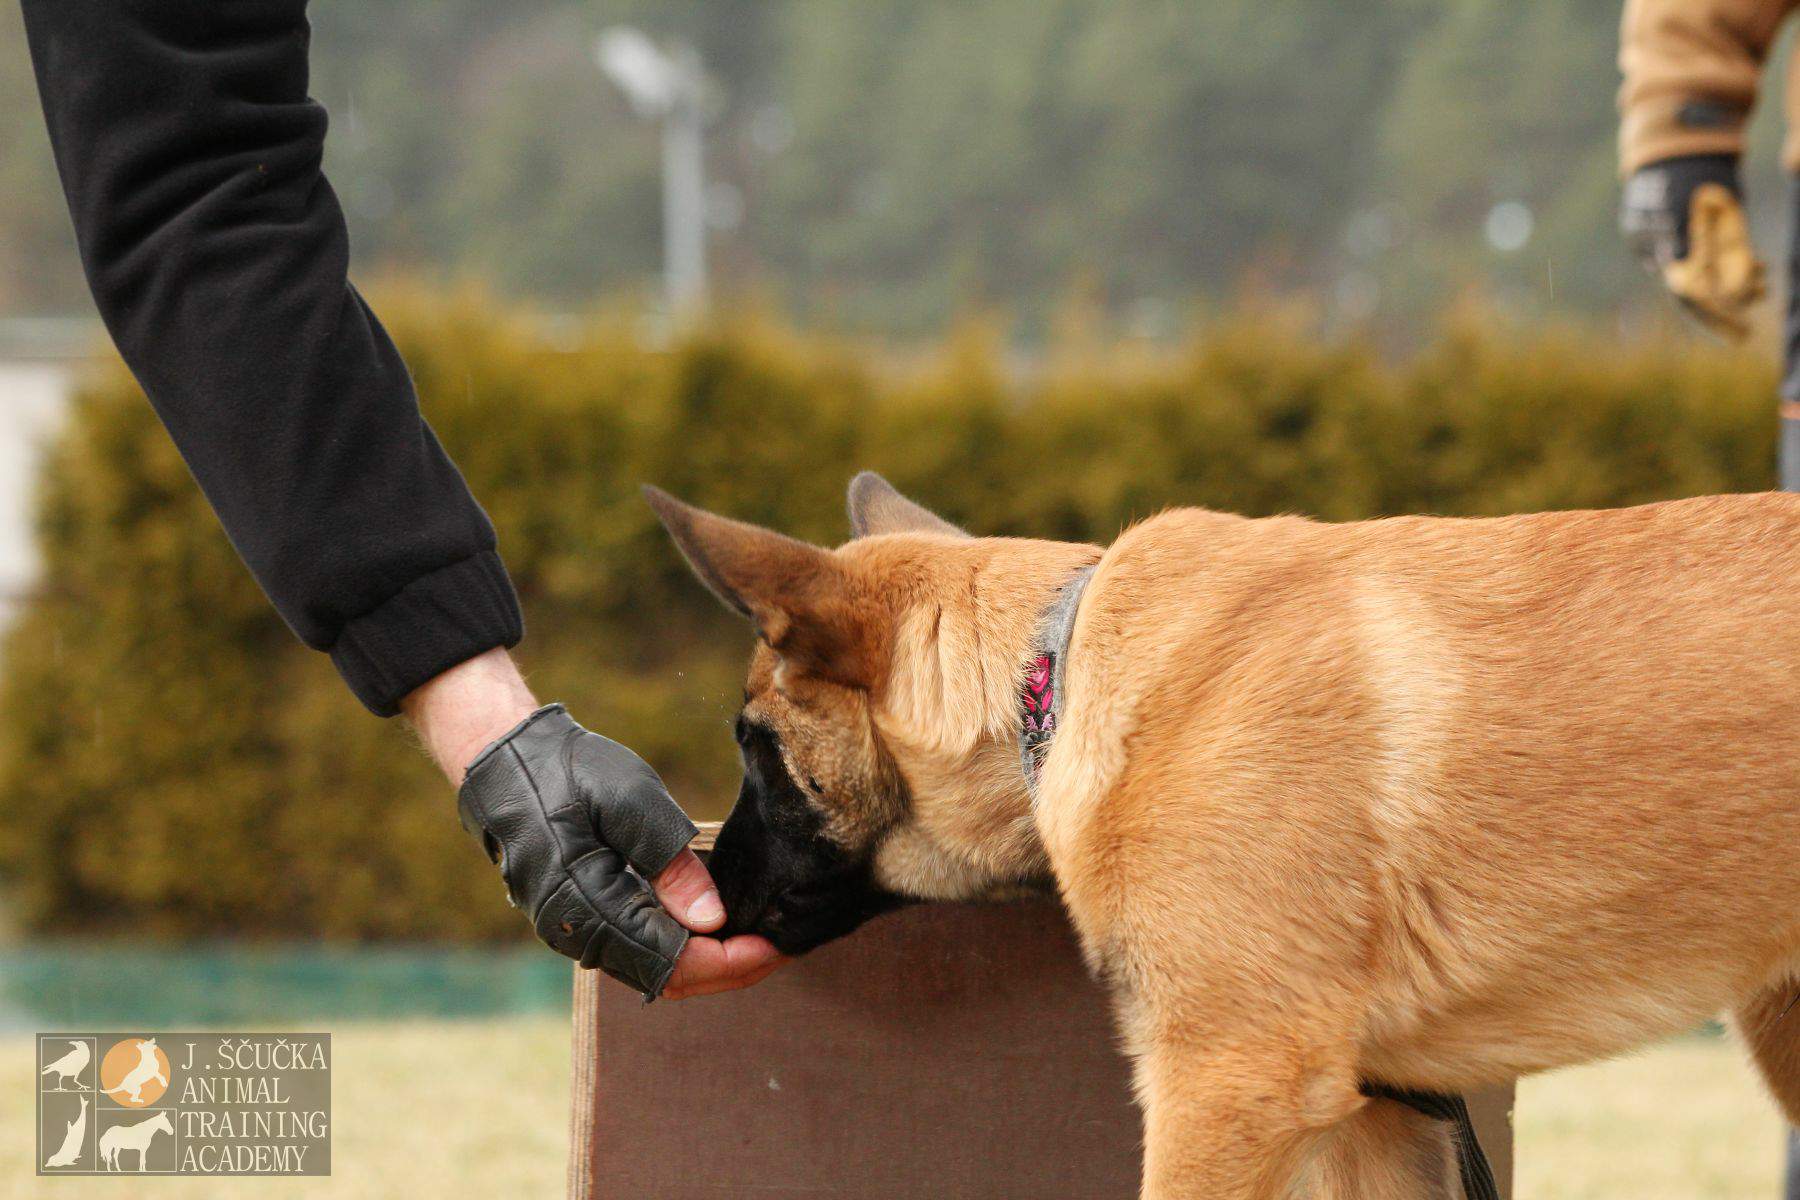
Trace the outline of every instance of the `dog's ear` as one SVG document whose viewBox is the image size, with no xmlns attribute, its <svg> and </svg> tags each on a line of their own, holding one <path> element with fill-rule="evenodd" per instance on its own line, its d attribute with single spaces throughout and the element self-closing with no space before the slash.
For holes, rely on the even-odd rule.
<svg viewBox="0 0 1800 1200">
<path fill-rule="evenodd" d="M 882 477 L 873 471 L 862 471 L 849 484 L 847 504 L 853 538 L 881 534 L 912 532 L 928 532 L 968 538 L 966 532 L 904 496 Z"/>
<path fill-rule="evenodd" d="M 873 636 L 876 607 L 833 553 L 764 528 L 712 514 L 687 504 L 647 484 L 642 492 L 698 578 L 725 604 L 754 623 L 761 637 L 787 662 L 826 679 L 856 687 L 872 686 L 879 668 L 877 640 Z"/>
</svg>

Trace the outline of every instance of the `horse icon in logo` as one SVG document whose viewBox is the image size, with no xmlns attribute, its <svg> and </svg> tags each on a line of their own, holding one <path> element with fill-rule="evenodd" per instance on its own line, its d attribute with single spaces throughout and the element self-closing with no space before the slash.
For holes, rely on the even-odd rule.
<svg viewBox="0 0 1800 1200">
<path fill-rule="evenodd" d="M 91 1061 L 91 1051 L 86 1041 L 72 1040 L 68 1042 L 72 1048 L 59 1058 L 45 1066 L 40 1073 L 40 1077 L 56 1073 L 59 1077 L 57 1086 L 45 1090 L 58 1091 L 70 1091 L 66 1084 L 72 1081 L 76 1085 L 73 1090 L 85 1090 L 78 1077 Z"/>
<path fill-rule="evenodd" d="M 158 1048 L 154 1038 L 137 1040 L 127 1039 L 117 1043 L 106 1053 L 101 1066 L 101 1090 L 122 1105 L 129 1107 L 142 1107 L 159 1099 L 169 1084 L 167 1059 Z M 136 1055 L 136 1064 L 125 1069 L 134 1051 Z M 109 1078 L 117 1081 L 108 1083 Z"/>
<path fill-rule="evenodd" d="M 147 1153 L 157 1132 L 173 1134 L 173 1128 L 167 1112 L 159 1112 L 155 1116 L 131 1126 L 116 1126 L 105 1131 L 99 1139 L 99 1153 L 105 1168 L 111 1171 L 120 1171 L 118 1159 L 121 1151 L 135 1150 L 139 1156 L 138 1171 L 143 1172 L 146 1168 Z"/>
<path fill-rule="evenodd" d="M 45 1169 L 65 1167 L 75 1164 L 82 1154 L 88 1114 L 88 1102 L 86 1096 L 81 1096 L 79 1113 L 68 1125 L 61 1147 L 44 1162 Z"/>
</svg>

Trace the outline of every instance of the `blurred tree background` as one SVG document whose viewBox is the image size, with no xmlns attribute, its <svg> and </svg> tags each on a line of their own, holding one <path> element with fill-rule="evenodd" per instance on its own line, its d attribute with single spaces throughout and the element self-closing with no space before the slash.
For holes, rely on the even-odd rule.
<svg viewBox="0 0 1800 1200">
<path fill-rule="evenodd" d="M 647 479 L 698 503 L 826 543 L 843 536 L 842 486 L 871 466 L 973 530 L 1107 541 L 1127 522 L 1174 503 L 1344 519 L 1405 512 L 1484 514 L 1764 488 L 1772 483 L 1773 356 L 1670 336 L 1669 303 L 1630 261 L 1613 227 L 1617 0 L 959 0 L 549 0 L 510 7 L 461 0 L 316 3 L 313 90 L 333 115 L 326 164 L 348 212 L 360 273 L 396 280 L 376 297 L 416 376 L 426 411 L 494 518 L 533 632 L 520 651 L 538 689 L 646 754 L 697 816 L 722 816 L 736 790 L 729 728 L 750 636 L 689 579 L 635 491 Z M 453 801 L 400 724 L 368 719 L 322 658 L 297 644 L 256 591 L 136 387 L 117 369 L 80 396 L 44 468 L 37 530 L 45 571 L 0 645 L 0 845 L 4 922 L 30 932 L 471 938 L 526 936 L 478 846 L 455 827 Z M 718 89 L 706 141 L 717 317 L 685 331 L 642 319 L 661 264 L 658 136 L 594 66 L 595 36 L 620 22 L 697 47 Z M 0 315 L 89 314 L 14 6 L 0 4 L 0 221 Z M 1776 247 L 1783 199 L 1765 101 L 1747 174 L 1761 244 Z"/>
<path fill-rule="evenodd" d="M 1295 315 L 1257 309 L 1199 329 L 1171 349 L 1096 342 L 1022 378 L 987 325 L 967 325 L 938 348 L 885 367 L 857 347 L 745 315 L 646 350 L 618 314 L 599 314 L 554 338 L 480 297 L 417 292 L 376 298 L 417 378 L 425 410 L 493 517 L 532 631 L 519 652 L 536 688 L 646 755 L 696 817 L 722 817 L 735 793 L 739 768 L 730 732 L 752 635 L 691 579 L 636 490 L 647 479 L 705 506 L 830 545 L 846 537 L 842 490 L 855 470 L 871 466 L 974 532 L 1110 541 L 1124 524 L 1178 503 L 1339 519 L 1412 512 L 1475 514 L 1604 505 L 1769 486 L 1772 370 L 1755 357 L 1665 342 L 1631 345 L 1582 327 L 1513 329 L 1481 309 L 1458 315 L 1404 362 L 1378 356 L 1364 338 L 1322 339 Z M 118 371 L 82 396 L 44 474 L 40 532 L 46 575 L 0 646 L 0 867 L 11 917 L 31 932 L 477 938 L 525 936 L 477 844 L 456 828 L 452 798 L 402 723 L 369 719 L 322 657 L 293 640 L 255 588 L 134 383 Z"/>
<path fill-rule="evenodd" d="M 659 267 L 658 138 L 593 65 L 598 31 L 623 21 L 697 46 L 719 88 L 707 143 L 715 274 L 727 290 L 762 293 L 809 324 L 903 336 L 930 334 L 975 304 L 1015 313 L 1022 337 L 1040 339 L 1072 289 L 1124 331 L 1174 337 L 1188 305 L 1256 288 L 1317 294 L 1324 318 L 1410 330 L 1418 318 L 1477 281 L 1511 312 L 1604 311 L 1657 304 L 1614 235 L 1613 100 L 1619 0 L 1360 0 L 1335 5 L 1273 0 L 865 0 L 851 5 L 782 0 L 548 0 L 512 6 L 461 0 L 361 0 L 315 5 L 314 92 L 333 114 L 327 165 L 343 196 L 361 265 L 488 282 L 508 297 L 552 309 L 643 284 Z M 16 116 L 0 133 L 0 312 L 87 311 L 41 130 L 16 10 L 0 6 L 0 97 Z M 1767 117 L 1759 121 L 1750 183 L 1766 245 L 1775 245 L 1780 192 Z"/>
</svg>

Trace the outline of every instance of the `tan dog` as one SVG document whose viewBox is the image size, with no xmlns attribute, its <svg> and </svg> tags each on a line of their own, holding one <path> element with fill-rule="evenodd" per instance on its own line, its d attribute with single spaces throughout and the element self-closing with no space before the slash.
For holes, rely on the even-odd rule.
<svg viewBox="0 0 1800 1200">
<path fill-rule="evenodd" d="M 1622 1051 L 1730 1010 L 1789 1120 L 1800 1122 L 1800 1011 L 1793 1012 L 1800 941 L 1800 497 L 1771 494 L 1481 520 L 1409 518 L 1335 525 L 1177 509 L 1132 527 L 1109 548 L 965 535 L 865 474 L 851 486 L 853 542 L 827 551 L 652 495 L 652 503 L 703 580 L 761 630 L 739 727 L 747 780 L 713 860 L 733 923 L 801 952 L 904 898 L 970 898 L 1054 878 L 1095 971 L 1111 988 L 1145 1113 L 1144 1197 L 1225 1200 L 1302 1195 L 1404 1200 L 1450 1194 L 1443 1133 L 1400 1105 L 1363 1096 L 1362 1081 L 1456 1092 Z M 1074 573 L 1097 560 L 1069 641 L 1062 716 L 1033 801 L 1019 763 L 1020 691 L 1039 618 Z"/>
</svg>

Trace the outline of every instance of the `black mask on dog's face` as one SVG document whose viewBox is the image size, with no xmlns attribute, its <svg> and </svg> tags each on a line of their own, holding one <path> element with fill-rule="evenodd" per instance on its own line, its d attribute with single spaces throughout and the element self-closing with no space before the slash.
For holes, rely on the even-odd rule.
<svg viewBox="0 0 1800 1200">
<path fill-rule="evenodd" d="M 740 716 L 735 727 L 746 771 L 738 800 L 720 833 L 708 865 L 727 910 L 727 922 L 719 937 L 752 932 L 767 937 L 783 954 L 798 955 L 848 933 L 871 918 L 907 902 L 876 885 L 872 872 L 873 846 L 857 853 L 847 850 L 825 835 L 825 818 L 790 775 L 773 730 Z"/>
</svg>

